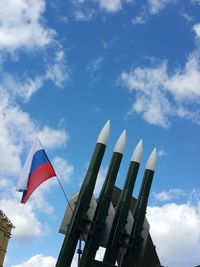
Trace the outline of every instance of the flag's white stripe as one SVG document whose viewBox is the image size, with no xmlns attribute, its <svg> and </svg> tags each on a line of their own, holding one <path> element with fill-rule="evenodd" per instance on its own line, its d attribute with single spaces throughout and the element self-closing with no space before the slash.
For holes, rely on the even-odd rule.
<svg viewBox="0 0 200 267">
<path fill-rule="evenodd" d="M 39 137 L 37 137 L 31 149 L 24 166 L 21 172 L 19 180 L 17 186 L 17 191 L 25 190 L 27 189 L 27 185 L 30 172 L 31 168 L 32 160 L 35 153 L 39 150 L 43 149 L 41 144 L 38 138 Z"/>
</svg>

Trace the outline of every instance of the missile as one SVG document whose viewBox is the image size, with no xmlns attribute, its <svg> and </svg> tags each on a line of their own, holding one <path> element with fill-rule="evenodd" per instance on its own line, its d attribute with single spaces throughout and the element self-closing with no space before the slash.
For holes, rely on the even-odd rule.
<svg viewBox="0 0 200 267">
<path fill-rule="evenodd" d="M 128 249 L 126 253 L 122 259 L 120 265 L 118 266 L 123 267 L 133 267 L 135 266 L 135 262 L 139 255 L 142 243 L 142 240 L 141 233 L 143 229 L 143 225 L 145 217 L 148 200 L 149 195 L 152 182 L 155 170 L 156 156 L 157 158 L 156 147 L 152 152 L 147 162 L 140 191 L 136 205 L 136 207 L 133 213 L 134 221 L 133 225 L 129 242 Z"/>
<path fill-rule="evenodd" d="M 110 204 L 112 197 L 112 193 L 120 165 L 122 158 L 124 150 L 126 138 L 126 131 L 124 130 L 117 142 L 114 149 L 113 153 L 106 176 L 97 204 L 93 220 L 91 232 L 89 233 L 88 238 L 86 242 L 79 266 L 81 267 L 92 266 L 93 259 L 95 258 L 96 252 L 99 247 L 99 243 L 102 237 L 103 232 L 105 224 L 106 217 L 107 217 Z"/>
<path fill-rule="evenodd" d="M 65 237 L 63 243 L 56 265 L 56 267 L 70 267 L 79 237 L 81 232 L 80 227 L 82 220 L 86 214 L 89 207 L 90 200 L 91 200 L 95 185 L 99 169 L 102 161 L 106 146 L 110 130 L 110 120 L 104 126 L 99 135 L 88 169 L 79 193 L 76 205 L 74 209 L 70 223 Z"/>
<path fill-rule="evenodd" d="M 120 238 L 125 228 L 126 222 L 127 224 L 127 219 L 131 201 L 133 189 L 135 184 L 136 179 L 140 164 L 141 160 L 142 152 L 142 147 L 143 145 L 142 140 L 140 140 L 133 152 L 129 166 L 128 172 L 126 178 L 125 184 L 122 192 L 119 199 L 118 204 L 115 210 L 115 213 L 112 225 L 108 239 L 107 247 L 104 256 L 103 262 L 106 263 L 115 264 L 120 246 Z"/>
</svg>

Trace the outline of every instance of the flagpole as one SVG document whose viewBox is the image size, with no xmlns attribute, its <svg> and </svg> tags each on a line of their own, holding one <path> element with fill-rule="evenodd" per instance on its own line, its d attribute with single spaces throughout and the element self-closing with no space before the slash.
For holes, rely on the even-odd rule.
<svg viewBox="0 0 200 267">
<path fill-rule="evenodd" d="M 58 182 L 65 197 L 67 201 L 69 206 L 70 206 L 70 203 L 65 192 L 60 180 L 58 177 L 57 173 L 56 176 Z M 71 206 L 70 209 L 72 209 Z"/>
<path fill-rule="evenodd" d="M 57 173 L 56 172 L 56 177 L 62 191 L 66 200 L 67 200 L 68 205 L 72 213 L 73 213 L 73 210 L 70 204 L 70 202 L 66 194 L 61 182 Z M 78 258 L 78 265 L 77 265 L 78 267 L 80 263 L 81 253 L 82 255 L 81 244 L 81 240 L 79 240 L 79 249 L 77 250 Z M 82 231 L 80 234 L 82 238 L 85 243 L 85 246 L 87 246 L 86 240 L 83 234 L 82 235 Z"/>
</svg>

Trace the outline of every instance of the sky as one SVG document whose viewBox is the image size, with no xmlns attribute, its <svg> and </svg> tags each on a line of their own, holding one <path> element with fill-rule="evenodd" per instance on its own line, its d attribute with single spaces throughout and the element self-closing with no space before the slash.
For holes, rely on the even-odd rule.
<svg viewBox="0 0 200 267">
<path fill-rule="evenodd" d="M 199 175 L 200 141 L 200 0 L 71 0 L 67 1 L 59 0 L 0 0 L 0 7 L 0 178 L 0 207 L 15 225 L 6 256 L 5 267 L 53 267 L 59 254 L 64 236 L 58 233 L 67 203 L 55 178 L 50 179 L 39 187 L 25 205 L 20 204 L 21 195 L 15 189 L 23 165 L 36 136 L 39 137 L 62 183 L 68 197 L 79 190 L 92 154 L 99 132 L 109 118 L 111 122 L 111 131 L 106 151 L 99 174 L 95 194 L 97 196 L 104 180 L 115 143 L 125 128 L 127 132 L 126 146 L 116 185 L 122 189 L 133 149 L 142 137 L 143 151 L 142 160 L 133 195 L 137 198 L 146 162 L 153 148 L 157 147 L 158 155 L 155 174 L 148 203 L 147 216 L 150 226 L 150 232 L 162 264 L 169 267 L 186 267 L 200 264 L 200 179 Z M 77 257 L 71 266 L 77 266 Z"/>
</svg>

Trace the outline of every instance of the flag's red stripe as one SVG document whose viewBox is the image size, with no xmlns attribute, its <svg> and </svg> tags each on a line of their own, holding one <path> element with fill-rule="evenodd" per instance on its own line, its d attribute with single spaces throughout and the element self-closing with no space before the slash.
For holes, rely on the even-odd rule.
<svg viewBox="0 0 200 267">
<path fill-rule="evenodd" d="M 52 177 L 56 176 L 56 174 L 50 162 L 46 162 L 48 163 L 43 164 L 35 170 L 34 170 L 29 178 L 27 189 L 27 191 L 23 198 L 22 197 L 21 203 L 25 203 L 36 188 L 42 183 L 48 179 Z"/>
</svg>

